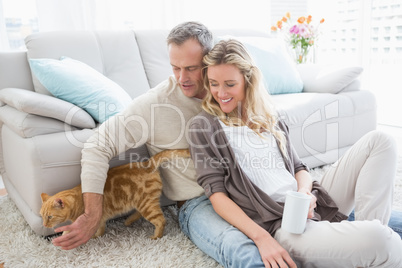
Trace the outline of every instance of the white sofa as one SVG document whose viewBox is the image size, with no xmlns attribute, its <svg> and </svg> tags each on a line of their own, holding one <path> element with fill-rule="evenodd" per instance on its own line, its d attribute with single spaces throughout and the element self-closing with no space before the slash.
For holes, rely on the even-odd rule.
<svg viewBox="0 0 402 268">
<path fill-rule="evenodd" d="M 51 194 L 74 186 L 80 183 L 80 164 L 82 143 L 95 131 L 96 123 L 82 110 L 76 110 L 73 117 L 67 115 L 76 106 L 51 96 L 43 98 L 47 92 L 40 88 L 32 77 L 27 58 L 50 58 L 57 59 L 61 56 L 67 56 L 85 63 L 97 70 L 118 84 L 134 99 L 167 78 L 172 72 L 168 57 L 166 41 L 168 31 L 102 31 L 96 32 L 80 31 L 78 32 L 53 32 L 34 34 L 26 38 L 27 52 L 0 52 L 0 162 L 1 174 L 10 198 L 14 201 L 33 230 L 39 235 L 50 235 L 54 231 L 43 227 L 39 212 L 41 204 L 40 194 L 44 192 Z M 347 81 L 342 79 L 336 93 L 328 93 L 338 81 L 332 80 L 334 76 L 319 76 L 323 66 L 305 65 L 297 67 L 305 86 L 305 93 L 274 95 L 274 100 L 281 114 L 289 126 L 292 141 L 299 155 L 311 168 L 333 162 L 363 135 L 376 127 L 376 104 L 374 96 L 368 91 L 360 90 L 356 73 Z M 265 33 L 243 30 L 235 31 L 220 31 L 213 31 L 216 36 L 225 35 L 270 37 Z M 115 157 L 109 165 L 114 166 L 129 162 L 129 157 Z M 134 150 L 142 155 L 147 155 L 147 150 L 145 146 Z M 347 76 L 354 70 L 343 69 L 337 71 Z M 162 204 L 169 204 L 169 200 L 163 200 Z"/>
</svg>

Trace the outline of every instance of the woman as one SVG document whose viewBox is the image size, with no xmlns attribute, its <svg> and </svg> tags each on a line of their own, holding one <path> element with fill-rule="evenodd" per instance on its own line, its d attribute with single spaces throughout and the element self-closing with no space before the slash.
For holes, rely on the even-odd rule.
<svg viewBox="0 0 402 268">
<path fill-rule="evenodd" d="M 199 184 L 203 187 L 215 210 L 221 217 L 241 231 L 254 242 L 266 267 L 296 267 L 295 262 L 305 267 L 402 267 L 402 239 L 386 225 L 389 219 L 392 201 L 393 179 L 396 167 L 396 154 L 394 141 L 380 132 L 371 132 L 358 141 L 324 176 L 321 183 L 313 182 L 306 166 L 300 161 L 290 141 L 286 125 L 279 119 L 261 80 L 261 74 L 242 44 L 234 39 L 220 42 L 204 58 L 204 81 L 208 92 L 202 104 L 204 111 L 191 122 L 190 129 L 190 149 L 196 168 Z M 285 194 L 290 190 L 295 190 L 312 196 L 306 229 L 303 235 L 293 235 L 280 228 Z M 342 221 L 354 208 L 357 222 Z"/>
</svg>

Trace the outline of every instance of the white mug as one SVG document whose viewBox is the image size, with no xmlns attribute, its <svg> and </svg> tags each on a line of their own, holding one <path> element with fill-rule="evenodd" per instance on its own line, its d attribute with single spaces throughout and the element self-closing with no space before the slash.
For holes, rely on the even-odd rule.
<svg viewBox="0 0 402 268">
<path fill-rule="evenodd" d="M 296 234 L 302 234 L 305 230 L 311 198 L 311 196 L 306 194 L 293 191 L 288 191 L 286 197 L 282 221 L 281 228 L 291 233 Z"/>
</svg>

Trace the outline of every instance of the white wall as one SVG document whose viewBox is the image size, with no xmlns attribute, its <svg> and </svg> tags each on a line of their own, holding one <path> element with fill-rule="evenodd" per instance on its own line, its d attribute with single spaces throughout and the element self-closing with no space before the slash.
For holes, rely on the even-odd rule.
<svg viewBox="0 0 402 268">
<path fill-rule="evenodd" d="M 66 29 L 118 29 L 129 27 L 137 30 L 142 29 L 170 29 L 179 23 L 192 20 L 200 22 L 211 28 L 251 28 L 270 31 L 270 0 L 250 0 L 248 1 L 240 0 L 159 0 L 136 1 L 130 0 L 65 0 L 61 1 L 47 0 L 36 0 L 38 4 L 38 11 L 40 30 L 44 31 Z"/>
</svg>

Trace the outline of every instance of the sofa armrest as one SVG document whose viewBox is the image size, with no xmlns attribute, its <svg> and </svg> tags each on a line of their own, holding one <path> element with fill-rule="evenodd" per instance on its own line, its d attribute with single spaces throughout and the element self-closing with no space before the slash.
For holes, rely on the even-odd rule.
<svg viewBox="0 0 402 268">
<path fill-rule="evenodd" d="M 23 138 L 29 138 L 40 135 L 70 131 L 78 129 L 61 121 L 56 119 L 41 116 L 27 113 L 16 109 L 8 105 L 4 105 L 0 107 L 0 124 L 4 124 L 8 126 L 12 131 L 18 135 Z"/>
<path fill-rule="evenodd" d="M 351 91 L 360 90 L 360 82 L 358 78 L 362 72 L 364 68 L 357 66 L 346 66 L 334 65 L 312 64 L 298 64 L 297 67 L 304 85 L 303 92 L 331 93 L 335 94 L 339 93 L 344 90 Z"/>
<path fill-rule="evenodd" d="M 75 105 L 55 97 L 42 94 L 27 90 L 15 88 L 5 88 L 0 91 L 0 107 L 6 104 L 22 112 L 29 114 L 56 119 L 78 128 L 94 128 L 96 125 L 94 120 L 87 112 Z"/>
</svg>

